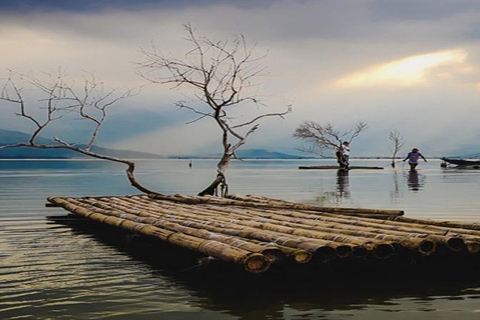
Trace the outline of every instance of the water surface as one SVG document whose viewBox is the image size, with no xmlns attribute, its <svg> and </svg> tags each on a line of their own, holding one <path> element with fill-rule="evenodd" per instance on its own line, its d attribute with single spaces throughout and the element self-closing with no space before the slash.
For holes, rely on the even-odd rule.
<svg viewBox="0 0 480 320">
<path fill-rule="evenodd" d="M 69 196 L 122 195 L 139 193 L 129 185 L 121 165 L 98 161 L 51 160 L 25 161 L 0 161 L 0 319 L 386 319 L 480 319 L 480 282 L 475 279 L 450 279 L 439 277 L 423 281 L 376 283 L 361 281 L 332 286 L 304 279 L 286 286 L 287 279 L 281 277 L 275 282 L 263 282 L 260 278 L 244 282 L 219 273 L 205 272 L 185 255 L 163 254 L 162 247 L 150 244 L 135 245 L 128 236 L 111 237 L 81 221 L 66 219 L 66 212 L 59 208 L 44 207 L 48 195 Z M 250 193 L 328 206 L 403 209 L 408 216 L 480 222 L 479 208 L 480 170 L 442 169 L 438 160 L 421 163 L 417 171 L 412 173 L 401 162 L 396 169 L 389 168 L 386 160 L 354 160 L 351 165 L 382 166 L 384 170 L 352 170 L 346 174 L 332 170 L 298 170 L 298 166 L 332 164 L 330 160 L 251 160 L 233 163 L 228 173 L 230 193 L 246 194 Z M 215 175 L 215 162 L 211 160 L 194 160 L 192 169 L 188 168 L 188 160 L 138 160 L 137 179 L 148 187 L 169 194 L 179 193 L 195 194 L 208 184 Z"/>
</svg>

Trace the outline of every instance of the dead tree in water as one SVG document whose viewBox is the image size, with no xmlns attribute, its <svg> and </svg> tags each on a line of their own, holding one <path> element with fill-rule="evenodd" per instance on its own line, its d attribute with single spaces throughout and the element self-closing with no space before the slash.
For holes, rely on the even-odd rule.
<svg viewBox="0 0 480 320">
<path fill-rule="evenodd" d="M 258 121 L 263 118 L 274 116 L 282 117 L 289 112 L 290 108 L 285 112 L 261 114 L 242 121 L 234 119 L 232 115 L 232 108 L 236 106 L 258 106 L 259 102 L 255 96 L 253 80 L 262 75 L 264 68 L 261 63 L 263 56 L 259 57 L 254 55 L 255 46 L 249 48 L 243 36 L 235 36 L 232 41 L 213 41 L 205 37 L 197 37 L 191 25 L 187 24 L 185 28 L 187 33 L 187 40 L 191 46 L 184 59 L 179 59 L 164 55 L 154 47 L 149 51 L 143 51 L 145 60 L 140 63 L 143 77 L 152 83 L 171 85 L 175 89 L 185 88 L 194 95 L 194 99 L 188 103 L 184 101 L 178 102 L 177 106 L 191 111 L 199 116 L 191 122 L 195 122 L 205 118 L 212 118 L 221 131 L 222 155 L 217 165 L 217 176 L 210 185 L 198 194 L 201 195 L 212 195 L 216 193 L 218 186 L 222 188 L 223 194 L 227 194 L 226 171 L 237 150 L 246 143 L 247 139 L 258 127 Z"/>
<path fill-rule="evenodd" d="M 307 144 L 298 149 L 304 152 L 311 153 L 319 155 L 323 157 L 326 150 L 338 151 L 344 141 L 350 143 L 363 131 L 368 127 L 366 123 L 362 122 L 357 123 L 354 129 L 347 131 L 341 131 L 337 129 L 330 123 L 323 125 L 313 121 L 305 121 L 298 126 L 293 136 L 296 138 L 302 139 Z"/>
<path fill-rule="evenodd" d="M 145 193 L 157 193 L 140 184 L 135 177 L 135 163 L 127 160 L 101 154 L 91 151 L 98 136 L 99 132 L 107 117 L 109 109 L 119 101 L 128 98 L 135 93 L 131 90 L 118 94 L 115 89 L 105 91 L 103 83 L 97 81 L 93 75 L 84 81 L 82 86 L 76 87 L 72 84 L 67 83 L 63 72 L 48 75 L 48 80 L 41 80 L 32 76 L 11 72 L 2 89 L 0 100 L 16 106 L 16 115 L 31 123 L 33 128 L 28 141 L 19 142 L 14 144 L 0 146 L 0 150 L 10 148 L 17 148 L 21 147 L 43 149 L 67 149 L 89 157 L 121 163 L 127 165 L 126 174 L 132 186 Z M 51 143 L 38 142 L 42 134 L 49 128 L 54 126 L 58 121 L 73 113 L 87 125 L 92 127 L 90 136 L 84 144 L 72 144 L 58 137 L 54 137 Z M 23 88 L 18 85 L 21 83 L 38 91 L 42 97 L 36 101 L 27 102 Z M 40 107 L 36 109 L 30 106 L 39 103 Z"/>
<path fill-rule="evenodd" d="M 395 168 L 395 159 L 397 155 L 401 148 L 402 147 L 404 146 L 403 136 L 397 131 L 391 131 L 389 135 L 389 139 L 393 142 L 393 146 L 392 150 L 393 154 L 392 155 L 392 160 L 391 164 L 392 168 Z"/>
</svg>

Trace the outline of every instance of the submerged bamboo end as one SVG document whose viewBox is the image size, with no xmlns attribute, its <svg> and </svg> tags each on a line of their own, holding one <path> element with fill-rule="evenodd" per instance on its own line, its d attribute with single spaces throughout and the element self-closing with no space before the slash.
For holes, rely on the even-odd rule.
<svg viewBox="0 0 480 320">
<path fill-rule="evenodd" d="M 428 240 L 422 240 L 417 249 L 419 253 L 426 255 L 430 255 L 434 253 L 436 249 L 436 245 L 435 242 Z"/>
<path fill-rule="evenodd" d="M 342 259 L 350 257 L 352 255 L 352 251 L 353 251 L 352 247 L 348 245 L 341 245 L 335 248 L 335 252 L 337 256 L 338 257 Z"/>
<path fill-rule="evenodd" d="M 353 246 L 352 251 L 352 255 L 356 258 L 364 258 L 367 256 L 368 252 L 367 248 L 363 247 L 365 246 L 360 246 L 356 245 L 358 246 Z"/>
<path fill-rule="evenodd" d="M 463 239 L 456 237 L 451 237 L 453 238 L 449 238 L 446 242 L 447 247 L 451 250 L 455 252 L 460 252 L 464 250 L 465 248 L 465 243 Z"/>
<path fill-rule="evenodd" d="M 379 259 L 386 259 L 392 256 L 394 252 L 394 248 L 391 244 L 385 243 L 383 244 L 379 244 L 375 246 L 372 252 L 375 257 Z"/>
<path fill-rule="evenodd" d="M 466 242 L 465 244 L 468 252 L 472 254 L 476 254 L 480 252 L 480 243 L 475 241 L 468 241 L 470 242 Z"/>
<path fill-rule="evenodd" d="M 313 255 L 312 253 L 304 250 L 297 250 L 292 253 L 293 258 L 295 262 L 300 264 L 307 263 L 312 259 Z"/>
<path fill-rule="evenodd" d="M 323 247 L 319 247 L 314 253 L 314 258 L 318 261 L 323 262 L 327 262 L 334 259 L 336 256 L 336 251 L 334 248 L 327 246 L 321 246 Z"/>
<path fill-rule="evenodd" d="M 267 248 L 261 251 L 261 253 L 272 263 L 276 263 L 284 259 L 285 257 L 285 255 L 280 249 L 276 248 Z"/>
<path fill-rule="evenodd" d="M 245 270 L 252 273 L 260 273 L 264 272 L 268 270 L 270 266 L 270 261 L 262 254 L 251 254 L 246 258 L 244 262 Z"/>
</svg>

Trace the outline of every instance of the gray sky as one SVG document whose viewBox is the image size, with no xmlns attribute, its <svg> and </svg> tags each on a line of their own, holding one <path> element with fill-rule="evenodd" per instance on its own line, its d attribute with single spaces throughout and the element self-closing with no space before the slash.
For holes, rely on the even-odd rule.
<svg viewBox="0 0 480 320">
<path fill-rule="evenodd" d="M 341 129 L 348 129 L 359 121 L 367 122 L 370 128 L 358 138 L 352 147 L 352 156 L 390 155 L 388 134 L 392 130 L 398 130 L 405 138 L 406 145 L 402 153 L 416 146 L 426 155 L 444 155 L 464 147 L 476 148 L 480 137 L 480 0 L 388 0 L 208 1 L 41 1 L 3 1 L 0 5 L 0 77 L 6 77 L 9 69 L 21 72 L 38 74 L 64 68 L 73 78 L 90 71 L 112 87 L 128 88 L 143 84 L 144 80 L 138 76 L 136 63 L 142 59 L 141 48 L 150 48 L 152 43 L 165 52 L 175 55 L 184 53 L 185 47 L 183 23 L 191 23 L 199 34 L 214 39 L 226 39 L 241 32 L 250 43 L 257 43 L 257 53 L 268 52 L 265 62 L 269 73 L 259 81 L 258 91 L 266 112 L 283 111 L 286 105 L 293 102 L 293 113 L 285 119 L 267 119 L 244 148 L 266 148 L 273 151 L 295 152 L 300 143 L 291 137 L 293 132 L 303 120 L 312 120 L 322 123 L 330 122 Z M 216 152 L 219 147 L 218 129 L 207 120 L 185 125 L 196 116 L 174 107 L 175 101 L 183 98 L 180 92 L 158 85 L 144 89 L 141 94 L 121 103 L 106 124 L 100 142 L 106 146 L 167 154 L 183 154 L 197 152 Z M 12 107 L 0 104 L 0 128 L 25 131 L 28 127 L 19 119 L 12 120 Z M 83 130 L 64 130 L 68 139 L 76 139 Z"/>
</svg>

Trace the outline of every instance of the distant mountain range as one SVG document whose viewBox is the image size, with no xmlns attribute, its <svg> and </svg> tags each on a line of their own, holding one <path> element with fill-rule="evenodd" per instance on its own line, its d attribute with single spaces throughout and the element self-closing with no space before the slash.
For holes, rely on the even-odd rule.
<svg viewBox="0 0 480 320">
<path fill-rule="evenodd" d="M 66 149 L 43 149 L 23 147 L 19 147 L 17 148 L 9 148 L 0 150 L 0 159 L 60 159 L 83 158 L 87 157 L 76 152 Z M 128 159 L 155 159 L 162 158 L 162 156 L 150 153 L 139 152 L 127 150 L 120 150 L 94 146 L 90 149 L 96 153 L 109 156 Z M 21 132 L 0 129 L 0 146 L 5 145 L 13 144 L 21 142 L 27 142 L 30 136 Z M 56 144 L 53 140 L 40 137 L 36 141 L 40 144 Z"/>
<path fill-rule="evenodd" d="M 63 149 L 42 149 L 22 147 L 16 148 L 0 149 L 0 159 L 61 159 L 84 158 L 86 157 L 71 150 Z M 247 149 L 236 152 L 238 157 L 244 159 L 289 159 L 312 158 L 314 157 L 309 157 L 269 151 L 264 149 Z M 104 155 L 127 159 L 158 159 L 166 157 L 155 154 L 149 153 L 126 150 L 120 150 L 101 147 L 93 146 L 91 150 L 96 153 Z M 30 136 L 22 132 L 0 129 L 0 146 L 5 145 L 13 144 L 21 142 L 27 142 Z M 203 155 L 171 156 L 167 158 L 196 159 L 219 159 L 221 154 L 207 154 Z M 49 139 L 38 137 L 36 141 L 40 144 L 55 144 L 55 142 Z"/>
<path fill-rule="evenodd" d="M 295 155 L 278 152 L 274 152 L 263 149 L 245 149 L 243 150 L 239 150 L 236 154 L 238 158 L 245 159 L 312 159 L 316 157 Z M 170 158 L 193 159 L 219 159 L 221 156 L 221 154 L 217 153 L 215 154 L 191 155 L 173 156 L 168 157 Z"/>
</svg>

